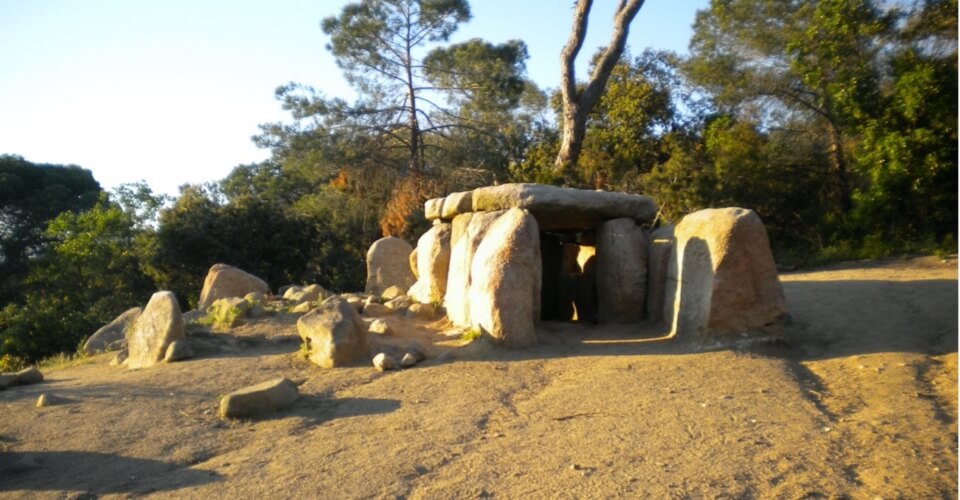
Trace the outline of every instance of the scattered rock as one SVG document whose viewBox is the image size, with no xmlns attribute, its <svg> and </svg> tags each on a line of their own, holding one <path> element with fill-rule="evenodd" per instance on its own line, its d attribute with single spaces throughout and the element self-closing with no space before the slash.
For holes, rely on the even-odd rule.
<svg viewBox="0 0 960 500">
<path fill-rule="evenodd" d="M 222 328 L 231 328 L 241 323 L 243 318 L 245 317 L 252 306 L 252 304 L 243 298 L 237 297 L 228 297 L 215 300 L 208 309 L 208 316 L 212 319 L 215 326 Z"/>
<path fill-rule="evenodd" d="M 394 310 L 384 305 L 379 303 L 373 302 L 365 305 L 363 309 L 363 314 L 372 317 L 377 317 L 386 316 L 394 313 Z"/>
<path fill-rule="evenodd" d="M 400 287 L 394 285 L 389 287 L 382 292 L 381 297 L 383 301 L 388 301 L 406 295 L 406 291 Z"/>
<path fill-rule="evenodd" d="M 152 366 L 162 360 L 170 343 L 176 340 L 185 338 L 184 324 L 175 295 L 169 291 L 162 291 L 154 293 L 144 310 L 129 330 L 127 340 L 128 350 L 127 367 L 132 368 L 143 368 Z"/>
<path fill-rule="evenodd" d="M 299 294 L 303 293 L 303 288 L 297 285 L 290 285 L 285 287 L 283 292 L 281 296 L 283 300 L 294 301 L 294 297 Z"/>
<path fill-rule="evenodd" d="M 375 368 L 379 371 L 383 371 L 395 369 L 397 365 L 396 360 L 392 357 L 387 355 L 386 353 L 381 352 L 374 356 L 372 361 Z"/>
<path fill-rule="evenodd" d="M 367 332 L 380 335 L 389 335 L 391 331 L 388 324 L 385 320 L 380 319 L 376 319 L 370 324 Z"/>
<path fill-rule="evenodd" d="M 400 363 L 402 367 L 407 368 L 415 366 L 417 363 L 417 359 L 413 354 L 409 353 L 405 353 L 402 358 Z"/>
<path fill-rule="evenodd" d="M 265 305 L 267 301 L 265 293 L 259 292 L 250 292 L 243 297 L 243 299 L 251 304 L 251 305 L 256 304 Z"/>
<path fill-rule="evenodd" d="M 366 255 L 367 273 L 366 292 L 380 295 L 387 289 L 393 286 L 406 290 L 414 284 L 415 278 L 408 264 L 409 256 L 413 249 L 410 244 L 400 238 L 392 237 L 385 237 L 374 242 L 370 247 Z"/>
<path fill-rule="evenodd" d="M 304 314 L 310 312 L 314 308 L 314 304 L 308 302 L 305 302 L 298 304 L 289 310 L 291 313 L 300 314 Z"/>
<path fill-rule="evenodd" d="M 362 313 L 364 306 L 364 299 L 354 296 L 341 296 L 342 299 L 354 309 L 358 313 Z"/>
<path fill-rule="evenodd" d="M 512 209 L 505 212 L 491 225 L 476 252 L 471 268 L 471 281 L 469 292 L 470 313 L 472 326 L 488 334 L 497 342 L 512 347 L 530 346 L 536 343 L 535 319 L 540 317 L 541 267 L 538 224 L 531 214 L 521 209 Z"/>
<path fill-rule="evenodd" d="M 450 259 L 451 225 L 447 223 L 433 225 L 418 241 L 417 248 L 417 259 L 418 279 L 409 289 L 408 294 L 413 300 L 423 303 L 433 303 L 442 301 L 446 291 Z"/>
<path fill-rule="evenodd" d="M 39 383 L 43 381 L 44 377 L 40 370 L 34 366 L 21 370 L 15 373 L 16 383 L 20 385 L 27 385 Z"/>
<path fill-rule="evenodd" d="M 53 406 L 66 403 L 67 401 L 66 399 L 55 395 L 46 393 L 41 393 L 36 402 L 36 407 L 39 408 Z"/>
<path fill-rule="evenodd" d="M 242 270 L 219 262 L 211 267 L 205 278 L 197 308 L 204 311 L 218 299 L 230 297 L 243 297 L 251 292 L 258 292 L 269 295 L 269 287 L 265 281 Z"/>
<path fill-rule="evenodd" d="M 301 317 L 296 324 L 301 338 L 306 345 L 310 360 L 320 366 L 329 368 L 347 365 L 366 352 L 366 327 L 362 319 L 353 307 L 343 300 L 324 301 L 320 306 Z"/>
<path fill-rule="evenodd" d="M 83 353 L 89 356 L 103 352 L 119 350 L 123 348 L 126 338 L 126 333 L 129 328 L 142 312 L 142 307 L 134 307 L 123 312 L 113 320 L 99 329 L 88 338 L 81 349 Z"/>
<path fill-rule="evenodd" d="M 163 361 L 169 363 L 191 358 L 194 356 L 194 352 L 190 344 L 184 338 L 179 340 L 175 340 L 168 345 Z"/>
<path fill-rule="evenodd" d="M 409 296 L 404 295 L 388 301 L 383 305 L 395 311 L 405 311 L 412 305 L 413 301 Z"/>
<path fill-rule="evenodd" d="M 222 419 L 251 417 L 276 411 L 294 403 L 300 396 L 297 385 L 286 378 L 283 377 L 242 389 L 226 395 L 220 400 L 219 414 Z"/>
<path fill-rule="evenodd" d="M 125 349 L 118 352 L 113 358 L 110 363 L 110 366 L 121 366 L 128 358 L 128 351 Z"/>
<path fill-rule="evenodd" d="M 436 318 L 437 314 L 436 308 L 430 304 L 413 303 L 407 309 L 407 316 L 410 317 L 425 320 L 431 320 Z"/>
<path fill-rule="evenodd" d="M 410 344 L 405 348 L 405 353 L 412 355 L 417 362 L 425 361 L 426 357 L 424 352 L 420 346 L 416 344 Z"/>
<path fill-rule="evenodd" d="M 9 373 L 0 373 L 0 390 L 3 390 L 7 388 L 12 386 L 17 385 L 17 378 L 15 374 Z"/>
</svg>

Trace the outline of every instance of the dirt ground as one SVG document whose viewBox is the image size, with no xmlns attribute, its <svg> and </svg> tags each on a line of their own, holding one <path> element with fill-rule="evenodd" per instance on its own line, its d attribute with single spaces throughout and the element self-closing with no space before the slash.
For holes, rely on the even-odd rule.
<svg viewBox="0 0 960 500">
<path fill-rule="evenodd" d="M 368 364 L 325 371 L 299 357 L 294 315 L 255 321 L 226 333 L 201 335 L 211 347 L 193 360 L 136 371 L 108 366 L 109 354 L 88 362 L 46 372 L 45 383 L 0 391 L 0 497 L 53 498 L 173 497 L 180 498 L 527 498 L 666 497 L 806 498 L 810 497 L 957 498 L 957 261 L 928 258 L 847 264 L 781 275 L 792 320 L 783 341 L 706 343 L 680 339 L 653 343 L 640 338 L 658 335 L 655 327 L 601 327 L 551 323 L 541 325 L 539 347 L 515 352 L 492 348 L 479 341 L 463 347 L 420 322 L 394 317 L 388 319 L 403 339 L 416 338 L 428 350 L 429 360 L 409 370 L 378 373 Z M 301 400 L 287 410 L 258 420 L 221 422 L 216 415 L 220 395 L 279 376 L 303 381 Z M 63 404 L 38 409 L 33 405 L 41 392 L 65 398 Z"/>
</svg>

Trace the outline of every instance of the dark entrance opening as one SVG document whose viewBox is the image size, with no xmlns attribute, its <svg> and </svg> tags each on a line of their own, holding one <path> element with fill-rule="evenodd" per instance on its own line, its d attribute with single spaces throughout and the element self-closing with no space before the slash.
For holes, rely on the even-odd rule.
<svg viewBox="0 0 960 500">
<path fill-rule="evenodd" d="M 569 232 L 540 232 L 540 245 L 542 264 L 541 312 L 540 319 L 548 321 L 575 321 L 597 323 L 597 306 L 595 272 L 595 243 L 592 230 Z"/>
</svg>

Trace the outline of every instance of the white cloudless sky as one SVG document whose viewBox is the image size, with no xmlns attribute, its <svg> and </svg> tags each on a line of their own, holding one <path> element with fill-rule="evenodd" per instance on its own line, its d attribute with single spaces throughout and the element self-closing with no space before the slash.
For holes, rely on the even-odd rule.
<svg viewBox="0 0 960 500">
<path fill-rule="evenodd" d="M 328 95 L 352 99 L 353 94 L 326 48 L 327 39 L 318 25 L 323 18 L 338 14 L 347 0 L 0 0 L 0 154 L 17 154 L 34 163 L 75 164 L 90 170 L 106 190 L 122 183 L 144 180 L 156 191 L 176 195 L 181 184 L 220 180 L 237 165 L 268 159 L 269 151 L 257 149 L 249 139 L 259 131 L 257 124 L 290 120 L 274 97 L 275 87 L 292 81 L 312 86 Z M 474 0 L 471 4 L 473 19 L 459 29 L 452 42 L 477 37 L 498 43 L 513 39 L 523 39 L 529 48 L 528 75 L 542 88 L 555 88 L 559 81 L 559 52 L 569 33 L 574 0 Z M 629 46 L 634 55 L 649 47 L 685 53 L 696 9 L 706 8 L 708 0 L 647 0 L 630 29 Z M 615 0 L 596 0 L 588 29 L 588 38 L 578 60 L 578 76 L 585 76 L 586 60 L 609 39 Z"/>
</svg>

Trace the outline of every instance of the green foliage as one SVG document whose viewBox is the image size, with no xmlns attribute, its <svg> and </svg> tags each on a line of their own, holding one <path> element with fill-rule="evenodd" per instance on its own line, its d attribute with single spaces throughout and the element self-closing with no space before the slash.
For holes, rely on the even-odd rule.
<svg viewBox="0 0 960 500">
<path fill-rule="evenodd" d="M 18 156 L 0 154 L 0 304 L 11 301 L 20 301 L 19 284 L 27 275 L 31 261 L 47 252 L 49 244 L 43 233 L 49 221 L 64 211 L 78 212 L 90 208 L 98 199 L 100 187 L 89 171 L 73 165 L 68 166 L 31 163 Z"/>
<path fill-rule="evenodd" d="M 50 251 L 34 264 L 23 285 L 24 298 L 22 303 L 6 305 L 0 313 L 0 356 L 9 355 L 32 362 L 59 352 L 74 352 L 85 337 L 129 307 L 145 303 L 154 289 L 152 281 L 141 272 L 139 258 L 135 250 L 136 234 L 134 217 L 102 198 L 99 203 L 89 210 L 81 213 L 63 212 L 49 223 L 43 236 L 50 243 Z"/>
</svg>

